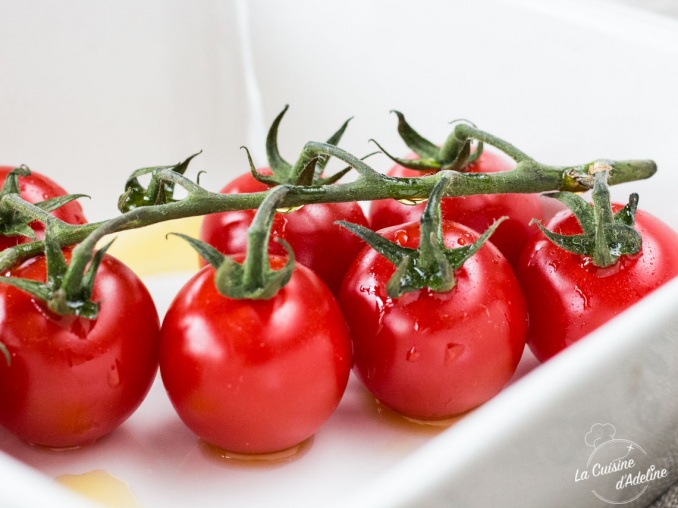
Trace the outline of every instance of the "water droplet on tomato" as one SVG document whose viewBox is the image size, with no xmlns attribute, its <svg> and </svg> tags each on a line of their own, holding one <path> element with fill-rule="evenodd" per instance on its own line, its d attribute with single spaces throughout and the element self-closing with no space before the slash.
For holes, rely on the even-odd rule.
<svg viewBox="0 0 678 508">
<path fill-rule="evenodd" d="M 453 362 L 461 356 L 465 349 L 464 345 L 455 343 L 447 343 L 445 351 L 445 363 L 448 364 Z"/>
<path fill-rule="evenodd" d="M 461 237 L 457 239 L 457 243 L 462 246 L 466 244 L 466 239 L 462 237 Z"/>
<path fill-rule="evenodd" d="M 376 289 L 374 286 L 366 285 L 360 285 L 358 290 L 362 293 L 366 293 L 369 295 L 376 295 Z"/>
<path fill-rule="evenodd" d="M 408 233 L 404 230 L 399 230 L 395 232 L 394 237 L 394 242 L 399 245 L 401 246 L 407 243 L 409 238 L 409 237 Z"/>
<path fill-rule="evenodd" d="M 406 360 L 411 362 L 415 362 L 419 360 L 420 356 L 420 354 L 418 350 L 417 350 L 415 346 L 412 346 L 408 351 L 406 355 Z"/>
<path fill-rule="evenodd" d="M 574 290 L 577 294 L 582 300 L 583 306 L 585 308 L 589 308 L 590 306 L 588 299 L 586 295 L 579 287 L 575 285 Z"/>
</svg>

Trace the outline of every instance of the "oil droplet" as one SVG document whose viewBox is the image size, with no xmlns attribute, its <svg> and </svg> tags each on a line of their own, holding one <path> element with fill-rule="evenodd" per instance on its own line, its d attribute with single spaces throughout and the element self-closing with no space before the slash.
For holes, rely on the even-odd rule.
<svg viewBox="0 0 678 508">
<path fill-rule="evenodd" d="M 463 354 L 465 348 L 464 345 L 455 343 L 447 343 L 445 350 L 445 363 L 448 364 L 453 362 Z"/>
<path fill-rule="evenodd" d="M 57 477 L 56 481 L 68 488 L 108 508 L 141 508 L 141 505 L 135 497 L 127 484 L 118 478 L 103 470 L 95 470 L 90 472 L 82 474 L 68 474 Z"/>
<path fill-rule="evenodd" d="M 313 443 L 314 436 L 311 437 L 293 446 L 286 449 L 270 453 L 250 454 L 229 451 L 208 443 L 202 440 L 198 440 L 199 447 L 202 453 L 213 459 L 232 465 L 253 466 L 274 466 L 282 463 L 286 463 L 294 460 L 305 454 Z"/>
<path fill-rule="evenodd" d="M 415 424 L 433 427 L 446 428 L 450 426 L 455 423 L 463 417 L 465 413 L 464 414 L 442 419 L 433 419 L 431 420 L 414 418 L 409 416 L 401 415 L 401 417 L 410 422 Z"/>
<path fill-rule="evenodd" d="M 114 364 L 110 366 L 108 377 L 108 384 L 111 388 L 115 388 L 119 387 L 121 383 L 119 367 L 119 363 L 117 359 Z"/>
<path fill-rule="evenodd" d="M 420 354 L 418 350 L 417 350 L 415 346 L 412 346 L 408 351 L 406 355 L 406 360 L 411 362 L 415 362 L 419 360 L 420 358 Z"/>
<path fill-rule="evenodd" d="M 422 203 L 426 202 L 428 198 L 426 197 L 413 197 L 411 198 L 405 198 L 397 199 L 398 202 L 405 205 L 410 206 L 415 206 Z"/>
<path fill-rule="evenodd" d="M 447 417 L 428 419 L 410 416 L 397 412 L 385 405 L 380 401 L 371 397 L 367 397 L 366 403 L 369 409 L 374 411 L 385 421 L 392 425 L 401 427 L 405 429 L 409 432 L 416 432 L 421 434 L 436 435 L 457 422 L 474 410 L 473 409 L 461 414 Z"/>
<path fill-rule="evenodd" d="M 283 214 L 288 214 L 301 209 L 304 205 L 297 205 L 299 206 L 294 206 L 277 208 L 276 211 Z"/>
<path fill-rule="evenodd" d="M 444 426 L 431 425 L 428 421 L 415 419 L 404 415 L 395 411 L 382 403 L 378 400 L 366 393 L 364 404 L 368 411 L 372 412 L 378 416 L 378 418 L 386 424 L 399 429 L 403 429 L 410 434 L 414 433 L 426 436 L 435 436 L 445 430 Z M 426 425 L 421 423 L 426 421 Z"/>
</svg>

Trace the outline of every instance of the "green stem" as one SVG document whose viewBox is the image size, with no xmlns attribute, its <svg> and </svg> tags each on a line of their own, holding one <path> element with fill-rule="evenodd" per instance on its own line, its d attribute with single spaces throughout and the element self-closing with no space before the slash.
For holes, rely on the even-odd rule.
<svg viewBox="0 0 678 508">
<path fill-rule="evenodd" d="M 452 178 L 452 174 L 448 171 L 441 172 L 440 184 L 435 187 L 429 196 L 429 199 L 421 217 L 420 224 L 419 263 L 423 270 L 431 271 L 439 267 L 440 263 L 441 257 L 438 253 L 441 251 L 442 237 L 442 221 L 440 202 L 445 190 Z"/>
<path fill-rule="evenodd" d="M 278 186 L 270 190 L 267 197 L 260 206 L 248 230 L 247 254 L 244 263 L 244 278 L 243 282 L 245 286 L 259 288 L 265 285 L 266 276 L 269 270 L 269 259 L 268 250 L 270 233 L 276 210 L 288 192 L 290 187 L 284 186 Z"/>
<path fill-rule="evenodd" d="M 454 133 L 457 138 L 462 139 L 472 138 L 484 143 L 491 145 L 507 154 L 517 162 L 533 161 L 533 159 L 513 145 L 491 134 L 476 128 L 468 123 L 460 123 L 455 128 Z"/>
<path fill-rule="evenodd" d="M 69 225 L 41 208 L 22 199 L 19 194 L 12 194 L 3 195 L 3 202 L 9 204 L 12 209 L 34 220 L 37 220 L 45 224 L 52 224 L 57 227 L 66 227 Z"/>
<path fill-rule="evenodd" d="M 612 256 L 607 237 L 605 233 L 605 225 L 613 223 L 613 214 L 610 201 L 610 193 L 607 185 L 608 171 L 599 171 L 593 174 L 594 182 L 592 197 L 594 212 L 595 238 L 595 243 L 593 257 L 593 262 L 595 266 L 606 267 L 613 265 L 617 261 Z"/>
<path fill-rule="evenodd" d="M 108 221 L 78 226 L 59 223 L 56 233 L 56 241 L 62 246 L 84 242 L 73 251 L 75 267 L 66 280 L 70 287 L 75 287 L 81 280 L 84 269 L 91 259 L 94 246 L 106 235 L 126 230 L 134 229 L 169 220 L 228 211 L 258 208 L 270 191 L 244 194 L 219 194 L 205 190 L 170 169 L 157 171 L 157 178 L 175 182 L 188 190 L 189 194 L 184 200 L 165 204 L 139 207 Z M 474 139 L 499 147 L 520 162 L 513 171 L 485 174 L 452 172 L 445 196 L 463 196 L 477 194 L 516 193 L 530 193 L 550 191 L 582 191 L 588 189 L 583 182 L 590 164 L 556 167 L 538 163 L 504 141 L 465 124 L 459 124 L 454 131 L 460 136 Z M 333 145 L 309 141 L 301 154 L 307 161 L 324 155 L 333 156 L 356 169 L 360 176 L 353 182 L 328 185 L 290 186 L 278 206 L 286 208 L 316 203 L 362 201 L 392 198 L 403 199 L 428 196 L 441 175 L 437 174 L 416 178 L 396 178 L 380 174 L 359 158 Z M 608 183 L 615 184 L 651 177 L 656 171 L 656 164 L 649 160 L 607 161 L 612 167 Z M 4 271 L 23 259 L 42 253 L 44 249 L 44 242 L 32 242 L 7 249 L 0 254 L 0 270 Z M 6 201 L 10 207 L 38 212 L 14 199 Z M 44 216 L 45 221 L 53 220 Z"/>
</svg>

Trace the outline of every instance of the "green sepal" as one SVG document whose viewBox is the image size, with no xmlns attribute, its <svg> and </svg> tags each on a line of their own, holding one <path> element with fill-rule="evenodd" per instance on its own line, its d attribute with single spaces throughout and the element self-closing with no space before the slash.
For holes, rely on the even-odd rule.
<svg viewBox="0 0 678 508">
<path fill-rule="evenodd" d="M 0 235 L 5 236 L 24 236 L 33 240 L 37 240 L 34 230 L 29 226 L 35 219 L 7 206 L 2 206 L 0 209 Z M 31 172 L 25 165 L 14 169 L 8 174 L 0 191 L 0 199 L 5 196 L 11 194 L 20 195 L 19 177 L 23 177 L 30 176 Z M 33 205 L 46 212 L 51 212 L 72 201 L 87 196 L 83 194 L 72 194 L 44 200 Z"/>
<path fill-rule="evenodd" d="M 326 140 L 326 143 L 332 145 L 337 146 L 342 138 L 349 124 L 352 119 L 352 117 L 345 121 L 339 129 L 331 136 Z M 319 177 L 327 165 L 330 159 L 330 156 L 324 155 L 318 160 L 317 167 L 317 177 Z"/>
<path fill-rule="evenodd" d="M 470 139 L 461 139 L 457 137 L 454 130 L 448 137 L 441 147 L 434 144 L 422 136 L 409 125 L 400 111 L 391 111 L 398 116 L 398 131 L 405 144 L 419 157 L 415 159 L 407 159 L 394 156 L 385 150 L 380 144 L 373 140 L 384 154 L 399 165 L 417 171 L 436 172 L 442 170 L 464 171 L 466 167 L 477 160 L 483 149 L 483 144 L 479 143 L 472 153 Z"/>
<path fill-rule="evenodd" d="M 302 154 L 293 167 L 280 154 L 277 141 L 279 126 L 289 107 L 287 104 L 274 120 L 267 134 L 266 143 L 266 154 L 271 175 L 263 175 L 256 168 L 249 152 L 246 148 L 251 174 L 257 180 L 271 187 L 278 185 L 296 185 L 300 186 L 323 185 L 333 183 L 337 181 L 352 168 L 348 168 L 339 173 L 326 178 L 322 178 L 322 173 L 330 158 L 327 154 L 320 154 L 308 159 Z M 338 144 L 347 128 L 351 118 L 350 118 L 327 140 L 327 144 L 334 145 Z"/>
<path fill-rule="evenodd" d="M 430 159 L 435 160 L 438 158 L 440 151 L 440 147 L 426 139 L 413 129 L 406 120 L 404 116 L 401 112 L 394 110 L 390 111 L 397 115 L 398 121 L 397 129 L 400 136 L 407 146 L 422 159 Z"/>
<path fill-rule="evenodd" d="M 629 197 L 629 202 L 620 210 L 616 213 L 614 217 L 615 221 L 625 224 L 628 226 L 633 227 L 635 224 L 635 216 L 637 209 L 639 199 L 639 195 L 636 193 L 632 193 Z"/>
<path fill-rule="evenodd" d="M 403 247 L 387 240 L 374 231 L 359 225 L 342 221 L 336 223 L 358 236 L 397 267 L 387 284 L 386 290 L 389 297 L 397 298 L 406 293 L 428 288 L 436 292 L 449 292 L 457 285 L 453 273 L 479 250 L 506 217 L 497 220 L 473 243 L 464 247 L 449 249 L 444 245 L 440 204 L 446 188 L 451 179 L 451 172 L 441 173 L 440 178 L 429 195 L 429 199 L 421 218 L 419 247 L 415 249 Z"/>
<path fill-rule="evenodd" d="M 7 176 L 0 191 L 0 196 L 11 193 L 16 194 L 20 194 L 20 188 L 18 178 L 21 176 L 26 177 L 32 175 L 30 170 L 27 166 L 23 165 L 10 171 Z"/>
<path fill-rule="evenodd" d="M 134 209 L 145 206 L 151 206 L 170 203 L 178 201 L 174 197 L 174 190 L 175 186 L 174 182 L 166 181 L 161 181 L 156 177 L 156 173 L 160 171 L 169 169 L 183 176 L 192 160 L 203 151 L 199 151 L 178 164 L 141 168 L 133 172 L 128 178 L 125 185 L 125 190 L 118 200 L 118 207 L 121 212 L 125 213 Z M 151 180 L 147 188 L 143 187 L 138 179 L 146 174 L 151 174 Z"/>
<path fill-rule="evenodd" d="M 407 159 L 394 156 L 385 150 L 376 140 L 372 139 L 371 141 L 377 145 L 381 152 L 399 165 L 412 170 L 421 171 L 437 171 L 443 168 L 436 158 L 429 158 Z"/>
<path fill-rule="evenodd" d="M 30 223 L 3 224 L 0 223 L 0 235 L 9 237 L 16 236 L 24 236 L 29 238 L 34 241 L 37 240 L 34 230 L 28 225 Z"/>
<path fill-rule="evenodd" d="M 559 192 L 543 194 L 547 197 L 554 198 L 562 202 L 570 209 L 584 233 L 572 235 L 559 234 L 548 230 L 537 220 L 533 220 L 548 239 L 560 248 L 577 255 L 590 256 L 595 266 L 606 267 L 614 265 L 620 256 L 637 254 L 642 249 L 642 236 L 634 229 L 635 219 L 639 198 L 637 193 L 630 194 L 628 203 L 616 213 L 612 213 L 609 190 L 607 184 L 607 171 L 593 174 L 593 206 L 578 195 L 570 192 Z"/>
<path fill-rule="evenodd" d="M 284 240 L 280 238 L 273 239 L 283 246 L 288 255 L 288 259 L 284 267 L 278 270 L 271 270 L 269 265 L 263 278 L 263 284 L 247 284 L 247 269 L 246 265 L 238 263 L 231 257 L 226 256 L 223 263 L 217 270 L 215 276 L 215 284 L 219 292 L 226 297 L 236 299 L 248 299 L 265 300 L 273 298 L 289 281 L 293 273 L 295 265 L 295 257 L 291 246 Z"/>
<path fill-rule="evenodd" d="M 48 225 L 45 232 L 45 238 L 44 243 L 45 247 L 46 267 L 46 283 L 50 291 L 56 291 L 62 286 L 63 280 L 68 268 L 68 265 L 60 245 L 56 240 L 52 227 Z"/>
<path fill-rule="evenodd" d="M 85 273 L 82 281 L 81 298 L 86 301 L 91 300 L 96 274 L 106 253 L 115 240 L 115 237 L 95 252 L 89 267 Z"/>
<path fill-rule="evenodd" d="M 276 210 L 289 191 L 289 186 L 283 185 L 272 188 L 259 207 L 248 230 L 247 252 L 243 263 L 238 263 L 233 257 L 224 255 L 213 247 L 197 239 L 176 233 L 171 233 L 187 241 L 216 271 L 214 281 L 217 291 L 225 297 L 236 299 L 269 299 L 276 295 L 280 289 L 289 282 L 295 267 L 295 258 L 293 250 L 285 240 L 276 237 L 272 239 L 281 244 L 288 254 L 288 258 L 284 267 L 278 270 L 271 270 L 268 249 L 272 226 Z"/>
<path fill-rule="evenodd" d="M 543 196 L 549 198 L 556 199 L 562 203 L 572 211 L 583 230 L 585 235 L 593 235 L 595 232 L 594 224 L 595 220 L 594 210 L 589 203 L 578 194 L 570 192 L 560 192 L 544 193 Z M 532 221 L 541 225 L 539 221 Z"/>
<path fill-rule="evenodd" d="M 363 226 L 345 221 L 337 221 L 336 224 L 343 227 L 359 237 L 379 253 L 396 266 L 396 270 L 389 280 L 386 287 L 388 295 L 393 298 L 397 298 L 408 292 L 412 292 L 427 287 L 437 292 L 446 292 L 452 290 L 456 284 L 453 275 L 453 271 L 459 268 L 479 250 L 494 232 L 499 225 L 507 217 L 502 217 L 496 221 L 473 243 L 463 247 L 448 249 L 438 243 L 433 232 L 430 237 L 429 242 L 435 246 L 432 250 L 437 268 L 432 270 L 428 267 L 423 266 L 420 257 L 420 249 L 413 249 L 400 246 L 387 240 L 377 233 Z"/>
<path fill-rule="evenodd" d="M 59 314 L 74 314 L 81 317 L 92 320 L 97 318 L 101 303 L 92 301 L 92 296 L 96 274 L 107 251 L 115 240 L 113 239 L 95 253 L 89 266 L 82 278 L 79 290 L 76 295 L 67 295 L 61 287 L 54 291 L 47 303 L 50 310 Z"/>
<path fill-rule="evenodd" d="M 586 255 L 591 252 L 595 244 L 592 240 L 590 236 L 584 234 L 572 235 L 564 235 L 555 233 L 545 228 L 540 220 L 532 219 L 531 224 L 536 224 L 542 232 L 552 243 L 569 252 L 580 255 Z"/>
<path fill-rule="evenodd" d="M 41 209 L 47 212 L 51 212 L 71 202 L 84 197 L 89 198 L 90 196 L 83 194 L 70 194 L 51 198 L 34 204 Z"/>
<path fill-rule="evenodd" d="M 181 233 L 172 232 L 167 234 L 166 237 L 171 236 L 176 236 L 188 242 L 193 249 L 209 264 L 217 270 L 225 260 L 225 256 L 215 248 L 207 243 L 192 237 Z"/>
<path fill-rule="evenodd" d="M 280 154 L 277 141 L 279 126 L 290 105 L 285 105 L 282 111 L 277 115 L 268 131 L 266 141 L 266 152 L 268 164 L 270 169 L 273 174 L 273 178 L 277 183 L 281 183 L 287 181 L 292 170 L 292 165 L 287 162 Z"/>
<path fill-rule="evenodd" d="M 58 315 L 76 315 L 91 320 L 96 319 L 99 309 L 99 304 L 91 300 L 96 273 L 112 241 L 99 250 L 94 254 L 87 270 L 82 276 L 73 277 L 80 282 L 75 286 L 75 290 L 67 294 L 65 280 L 70 268 L 66 260 L 60 245 L 55 239 L 54 226 L 47 225 L 45 236 L 46 279 L 45 283 L 32 280 L 12 277 L 0 277 L 0 282 L 9 284 L 28 293 L 35 298 L 44 302 L 48 309 Z"/>
<path fill-rule="evenodd" d="M 51 297 L 51 293 L 46 284 L 33 280 L 16 278 L 12 277 L 0 276 L 0 282 L 10 285 L 24 291 L 39 300 L 46 301 Z"/>
<path fill-rule="evenodd" d="M 374 231 L 361 225 L 341 220 L 334 223 L 346 229 L 363 240 L 375 250 L 396 266 L 399 266 L 405 258 L 409 258 L 416 255 L 416 249 L 413 249 L 400 246 L 386 239 Z"/>
</svg>

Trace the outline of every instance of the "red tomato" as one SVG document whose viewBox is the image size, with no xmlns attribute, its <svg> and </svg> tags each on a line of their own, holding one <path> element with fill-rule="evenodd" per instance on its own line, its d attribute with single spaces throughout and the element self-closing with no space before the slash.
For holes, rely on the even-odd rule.
<svg viewBox="0 0 678 508">
<path fill-rule="evenodd" d="M 284 239 L 292 246 L 297 261 L 311 269 L 336 293 L 347 269 L 353 259 L 364 245 L 360 239 L 346 230 L 334 224 L 339 219 L 367 226 L 367 221 L 359 205 L 355 201 L 344 203 L 321 203 L 304 206 L 300 209 L 287 213 L 276 213 L 272 228 L 272 237 L 279 237 Z M 242 210 L 207 215 L 203 220 L 200 235 L 201 240 L 212 245 L 226 255 L 245 252 L 247 243 L 247 229 L 253 220 L 256 210 Z M 220 192 L 226 194 L 266 191 L 268 187 L 247 173 L 240 176 L 224 187 Z M 272 239 L 268 251 L 275 255 L 286 255 L 285 249 Z"/>
<path fill-rule="evenodd" d="M 427 420 L 442 419 L 468 411 L 491 398 L 511 379 L 524 349 L 527 323 L 525 306 L 519 285 L 507 261 L 493 245 L 487 243 L 455 273 L 457 284 L 449 293 L 438 293 L 425 289 L 408 293 L 397 299 L 387 297 L 386 285 L 395 269 L 394 265 L 372 249 L 364 249 L 357 257 L 346 275 L 339 294 L 339 302 L 350 328 L 354 351 L 354 371 L 369 391 L 383 404 L 406 416 Z M 384 229 L 380 234 L 402 246 L 413 248 L 419 244 L 419 223 L 411 223 Z M 446 247 L 469 245 L 478 238 L 477 232 L 456 223 L 443 222 L 443 231 Z"/>
<path fill-rule="evenodd" d="M 169 397 L 182 421 L 204 441 L 232 452 L 253 454 L 279 451 L 298 444 L 313 435 L 335 410 L 344 392 L 350 371 L 351 349 L 347 328 L 334 297 L 317 276 L 303 265 L 296 264 L 291 280 L 271 300 L 240 300 L 227 298 L 218 293 L 214 285 L 214 269 L 210 266 L 204 267 L 178 293 L 163 322 L 161 334 L 160 371 Z M 284 265 L 286 258 L 270 256 L 271 268 L 278 269 Z M 242 261 L 242 254 L 235 259 Z"/>
<path fill-rule="evenodd" d="M 593 265 L 589 256 L 576 255 L 559 248 L 542 235 L 535 236 L 528 244 L 518 264 L 516 272 L 525 294 L 529 315 L 528 345 L 538 359 L 544 361 L 591 332 L 678 274 L 678 235 L 668 226 L 655 217 L 638 209 L 635 228 L 643 238 L 642 249 L 638 254 L 622 256 L 615 265 L 605 268 L 599 268 Z M 560 234 L 581 234 L 582 230 L 573 214 L 567 211 L 559 214 L 547 224 L 547 229 Z M 613 204 L 613 211 L 618 211 L 623 205 Z"/>
<path fill-rule="evenodd" d="M 112 431 L 131 415 L 143 400 L 156 374 L 159 333 L 159 319 L 150 294 L 137 276 L 117 259 L 106 255 L 99 269 L 94 283 L 93 300 L 101 303 L 98 317 L 93 321 L 74 316 L 57 316 L 28 294 L 7 284 L 0 284 L 0 335 L 11 356 L 10 364 L 0 360 L 0 424 L 14 434 L 31 443 L 57 448 L 85 445 Z M 11 276 L 44 281 L 46 268 L 44 255 L 28 260 L 10 271 Z"/>
<path fill-rule="evenodd" d="M 20 196 L 30 203 L 35 203 L 52 198 L 67 195 L 66 191 L 54 181 L 44 175 L 31 171 L 31 175 L 25 177 L 19 176 Z M 70 224 L 83 224 L 87 222 L 85 218 L 80 204 L 75 200 L 50 213 L 54 216 Z M 19 236 L 9 237 L 0 235 L 0 250 L 30 241 L 29 237 Z M 38 221 L 34 221 L 31 226 L 39 240 L 44 238 L 44 225 Z M 15 167 L 0 166 L 0 187 L 4 182 L 7 176 Z"/>
<path fill-rule="evenodd" d="M 441 201 L 442 219 L 460 223 L 480 232 L 485 231 L 494 221 L 503 216 L 509 216 L 497 229 L 490 241 L 497 246 L 512 265 L 516 262 L 526 242 L 534 233 L 534 229 L 528 226 L 532 218 L 543 219 L 544 213 L 540 196 L 533 194 L 488 194 L 445 198 Z M 372 201 L 368 217 L 371 228 L 376 230 L 391 226 L 419 220 L 426 204 L 406 205 L 392 199 Z M 504 155 L 485 149 L 477 160 L 469 165 L 464 171 L 470 173 L 488 173 L 512 170 L 515 164 Z M 398 177 L 416 177 L 432 173 L 420 172 L 397 165 L 389 170 L 388 175 Z"/>
</svg>

